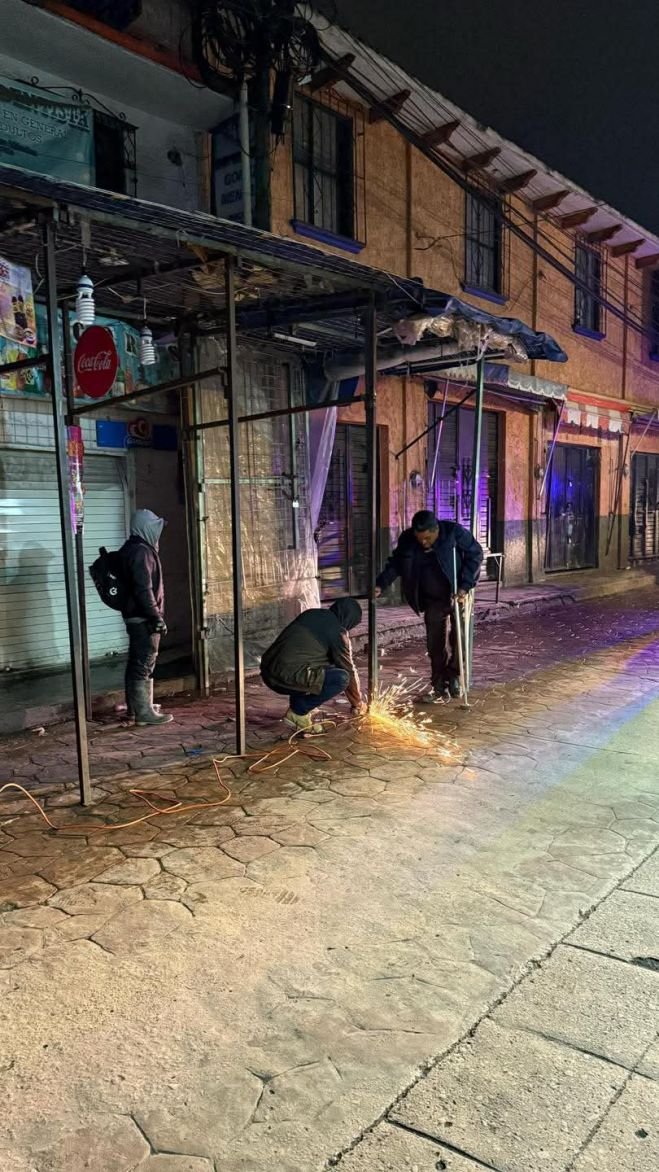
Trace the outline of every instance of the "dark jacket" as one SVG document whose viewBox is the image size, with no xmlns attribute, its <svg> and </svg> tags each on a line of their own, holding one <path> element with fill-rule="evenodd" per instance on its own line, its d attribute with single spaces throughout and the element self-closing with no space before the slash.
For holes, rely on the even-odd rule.
<svg viewBox="0 0 659 1172">
<path fill-rule="evenodd" d="M 162 571 L 159 555 L 153 547 L 137 536 L 131 536 L 121 549 L 125 577 L 129 590 L 127 602 L 122 615 L 126 621 L 139 619 L 157 622 L 164 618 L 164 591 Z"/>
<path fill-rule="evenodd" d="M 433 548 L 439 566 L 450 585 L 451 593 L 461 589 L 467 591 L 475 588 L 483 558 L 483 549 L 470 532 L 458 524 L 440 520 L 438 537 Z M 377 580 L 377 586 L 383 591 L 400 576 L 405 599 L 416 613 L 421 613 L 419 590 L 421 548 L 412 529 L 407 529 L 402 533 L 397 545 Z M 457 572 L 457 583 L 454 579 L 454 549 Z"/>
<path fill-rule="evenodd" d="M 339 599 L 330 610 L 312 609 L 305 611 L 286 627 L 263 655 L 261 661 L 261 676 L 268 687 L 317 695 L 322 691 L 326 667 L 335 666 L 345 671 L 351 676 L 347 691 L 355 704 L 359 702 L 359 682 L 354 664 L 348 631 L 357 625 L 361 619 L 361 607 L 354 599 Z"/>
</svg>

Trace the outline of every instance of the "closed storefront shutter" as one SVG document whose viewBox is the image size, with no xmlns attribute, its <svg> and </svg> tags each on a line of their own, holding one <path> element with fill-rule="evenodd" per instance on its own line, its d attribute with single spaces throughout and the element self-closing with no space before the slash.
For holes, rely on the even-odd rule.
<svg viewBox="0 0 659 1172">
<path fill-rule="evenodd" d="M 69 662 L 68 631 L 55 460 L 52 452 L 0 451 L 0 669 L 14 671 L 62 667 Z M 101 544 L 110 549 L 120 546 L 125 538 L 125 495 L 120 461 L 108 457 L 85 458 L 85 566 L 93 561 Z M 85 584 L 90 659 L 123 651 L 127 642 L 121 616 L 102 605 L 88 576 Z"/>
</svg>

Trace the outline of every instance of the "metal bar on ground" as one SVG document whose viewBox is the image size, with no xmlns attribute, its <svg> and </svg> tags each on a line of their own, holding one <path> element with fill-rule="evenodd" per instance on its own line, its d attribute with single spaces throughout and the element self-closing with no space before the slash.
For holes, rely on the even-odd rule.
<svg viewBox="0 0 659 1172">
<path fill-rule="evenodd" d="M 477 389 L 473 388 L 458 403 L 452 404 L 450 408 L 431 424 L 415 437 L 407 443 L 404 447 L 394 454 L 394 457 L 397 461 L 409 448 L 413 446 L 426 436 L 430 432 L 437 428 L 449 416 L 460 408 L 465 403 L 477 393 Z"/>
<path fill-rule="evenodd" d="M 125 404 L 150 395 L 183 389 L 194 383 L 223 376 L 225 372 L 225 367 L 215 367 L 208 370 L 178 377 L 150 387 L 144 387 L 125 395 L 102 399 L 94 403 L 82 405 L 74 408 L 71 414 L 76 417 L 101 409 L 106 410 L 111 407 Z"/>
<path fill-rule="evenodd" d="M 91 800 L 91 787 L 85 707 L 80 622 L 77 601 L 74 536 L 72 531 L 70 506 L 67 437 L 65 418 L 66 401 L 64 396 L 57 296 L 57 277 L 54 221 L 50 218 L 45 222 L 43 240 L 46 303 L 49 340 L 50 373 L 63 559 L 70 646 L 79 788 L 81 804 L 88 805 Z"/>
<path fill-rule="evenodd" d="M 76 574 L 78 603 L 80 619 L 84 695 L 86 719 L 91 722 L 93 716 L 89 656 L 85 583 L 86 579 L 85 566 L 83 529 L 81 525 L 77 525 L 75 531 Z M 74 388 L 74 378 L 70 332 L 70 308 L 65 302 L 62 306 L 62 347 L 67 407 L 68 414 L 71 415 L 75 407 Z"/>
<path fill-rule="evenodd" d="M 377 691 L 378 683 L 377 610 L 376 605 L 376 563 L 378 539 L 378 511 L 377 408 L 376 382 L 377 378 L 377 317 L 374 298 L 364 316 L 365 336 L 365 379 L 368 503 L 368 568 L 367 583 L 368 605 L 368 701 L 372 701 Z"/>
<path fill-rule="evenodd" d="M 242 755 L 246 748 L 244 654 L 241 518 L 240 479 L 240 439 L 237 397 L 238 392 L 235 299 L 235 260 L 231 257 L 225 257 L 225 291 L 227 318 L 226 340 L 227 346 L 227 363 L 226 367 L 231 489 L 231 510 L 234 650 L 235 684 L 236 753 Z"/>
</svg>

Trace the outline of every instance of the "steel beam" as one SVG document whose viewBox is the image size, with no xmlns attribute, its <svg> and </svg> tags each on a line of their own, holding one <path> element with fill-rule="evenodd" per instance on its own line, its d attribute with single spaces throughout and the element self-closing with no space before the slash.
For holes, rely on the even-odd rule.
<svg viewBox="0 0 659 1172">
<path fill-rule="evenodd" d="M 373 298 L 364 318 L 365 336 L 365 405 L 367 450 L 368 544 L 368 574 L 367 583 L 368 605 L 368 696 L 369 702 L 375 697 L 378 685 L 378 664 L 376 588 L 378 533 L 378 484 L 377 401 L 376 387 L 377 375 L 377 315 Z"/>
<path fill-rule="evenodd" d="M 235 289 L 235 260 L 228 256 L 225 261 L 225 289 L 227 316 L 226 338 L 227 350 L 227 362 L 226 366 L 229 444 L 232 552 L 234 650 L 235 686 L 236 750 L 238 755 L 244 754 L 246 747 L 244 655 L 243 588 L 241 523 L 240 460 L 240 438 L 237 395 L 238 391 Z"/>
<path fill-rule="evenodd" d="M 49 370 L 51 387 L 64 573 L 68 622 L 76 737 L 78 775 L 81 804 L 88 805 L 91 801 L 91 789 L 84 691 L 84 679 L 80 622 L 77 593 L 75 544 L 71 521 L 67 436 L 65 416 L 66 403 L 62 375 L 62 363 L 57 296 L 57 277 L 54 220 L 48 219 L 44 225 L 43 236 L 45 287 L 50 361 Z"/>
</svg>

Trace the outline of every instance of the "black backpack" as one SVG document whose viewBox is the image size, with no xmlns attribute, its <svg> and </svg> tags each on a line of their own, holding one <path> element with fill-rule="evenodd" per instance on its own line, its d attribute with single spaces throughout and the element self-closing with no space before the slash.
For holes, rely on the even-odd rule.
<svg viewBox="0 0 659 1172">
<path fill-rule="evenodd" d="M 102 602 L 111 609 L 118 611 L 124 611 L 128 598 L 128 588 L 125 577 L 123 559 L 120 551 L 113 551 L 109 552 L 102 546 L 99 550 L 99 557 L 89 568 L 90 574 Z"/>
</svg>

